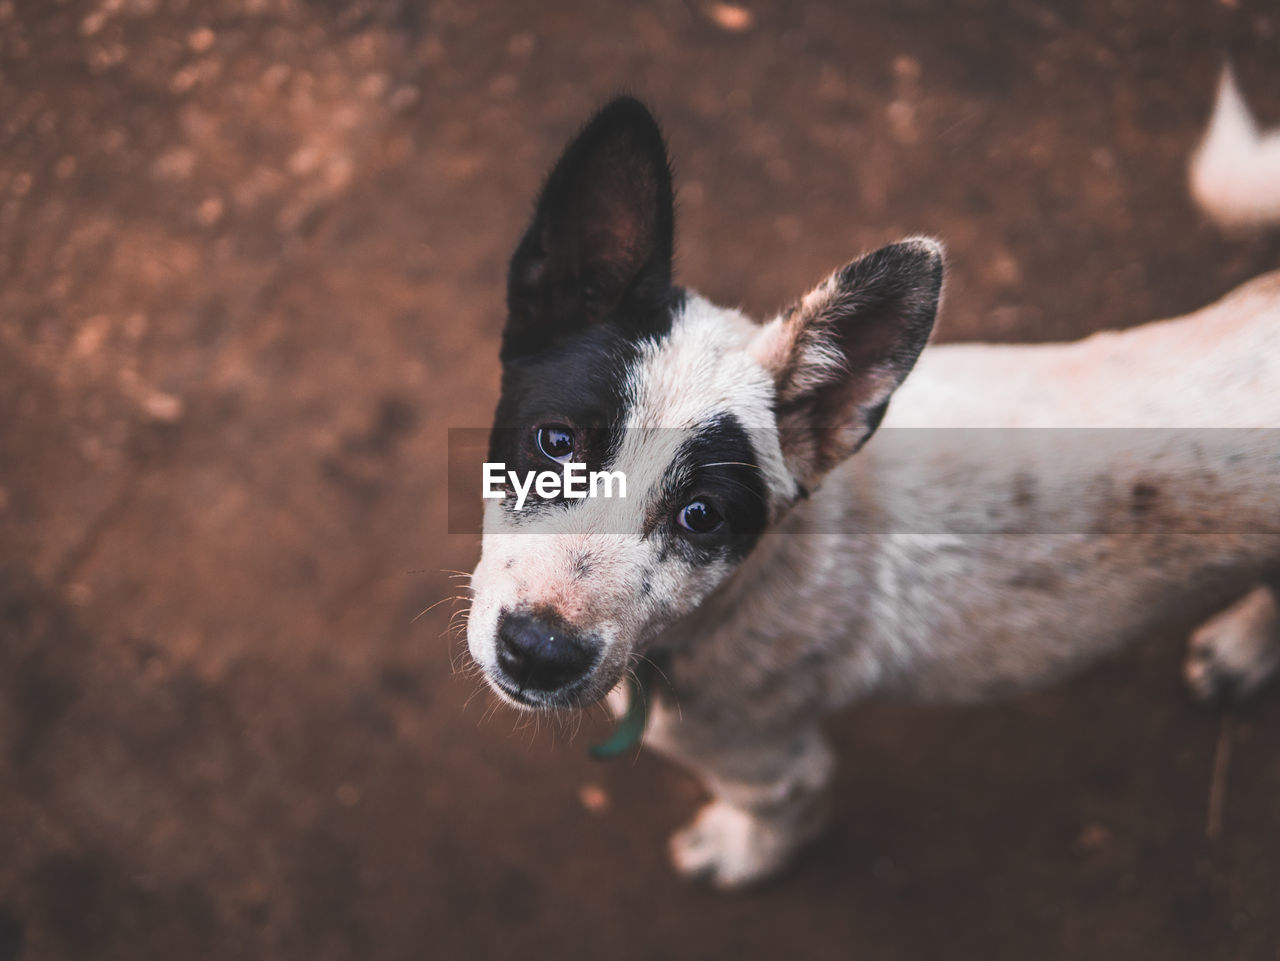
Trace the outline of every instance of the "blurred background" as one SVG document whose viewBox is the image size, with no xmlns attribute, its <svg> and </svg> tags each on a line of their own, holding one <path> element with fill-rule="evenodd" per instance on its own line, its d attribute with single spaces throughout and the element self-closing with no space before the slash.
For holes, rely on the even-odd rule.
<svg viewBox="0 0 1280 961">
<path fill-rule="evenodd" d="M 1223 717 L 1191 704 L 1178 683 L 1181 636 L 1162 637 L 1060 689 L 965 711 L 861 707 L 831 721 L 841 758 L 834 832 L 779 882 L 729 898 L 678 882 L 665 865 L 665 838 L 700 802 L 697 784 L 647 755 L 602 766 L 584 756 L 602 721 L 535 723 L 493 706 L 461 668 L 465 648 L 446 633 L 460 572 L 474 565 L 479 539 L 446 533 L 446 430 L 487 425 L 496 396 L 505 263 L 549 163 L 593 108 L 621 89 L 646 97 L 665 124 L 677 170 L 679 275 L 686 285 L 764 315 L 863 249 L 920 231 L 944 238 L 952 264 L 939 338 L 1049 340 L 1191 311 L 1280 261 L 1277 235 L 1222 236 L 1186 199 L 1185 169 L 1228 55 L 1262 121 L 1280 123 L 1280 8 L 1247 0 L 709 2 L 480 4 L 440 0 L 0 0 L 0 959 L 662 957 L 1280 959 L 1280 696 Z M 1222 801 L 1219 831 L 1207 821 L 1215 758 Z"/>
</svg>

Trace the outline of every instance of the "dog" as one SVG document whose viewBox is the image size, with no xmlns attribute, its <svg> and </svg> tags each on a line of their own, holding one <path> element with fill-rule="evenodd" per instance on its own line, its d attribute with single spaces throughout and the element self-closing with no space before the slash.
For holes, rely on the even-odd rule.
<svg viewBox="0 0 1280 961">
<path fill-rule="evenodd" d="M 1192 315 L 1055 345 L 927 345 L 943 293 L 944 248 L 932 238 L 910 238 L 853 260 L 764 324 L 712 303 L 673 282 L 673 184 L 664 140 L 650 112 L 633 98 L 606 105 L 568 146 L 550 174 L 509 266 L 501 384 L 488 461 L 532 473 L 574 463 L 626 474 L 625 498 L 494 497 L 484 502 L 482 554 L 471 581 L 468 651 L 500 698 L 526 710 L 578 708 L 625 689 L 640 667 L 659 662 L 656 683 L 630 686 L 647 704 L 643 744 L 695 772 L 712 797 L 690 825 L 672 836 L 671 855 L 678 872 L 730 889 L 769 876 L 823 829 L 834 759 L 818 726 L 824 714 L 873 695 L 964 703 L 1051 682 L 1164 625 L 1207 622 L 1192 636 L 1185 673 L 1201 698 L 1249 695 L 1274 673 L 1280 654 L 1280 271 L 1264 275 Z M 1260 137 L 1228 73 L 1191 180 L 1205 209 L 1234 224 L 1280 218 L 1280 161 L 1274 141 Z"/>
</svg>

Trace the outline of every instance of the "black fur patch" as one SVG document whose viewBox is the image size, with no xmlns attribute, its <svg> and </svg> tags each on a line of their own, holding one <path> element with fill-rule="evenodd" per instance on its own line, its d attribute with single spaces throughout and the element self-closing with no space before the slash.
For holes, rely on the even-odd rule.
<svg viewBox="0 0 1280 961">
<path fill-rule="evenodd" d="M 651 334 L 653 320 L 663 314 L 671 298 L 674 222 L 672 179 L 663 138 L 654 118 L 639 101 L 625 97 L 614 100 L 596 115 L 566 149 L 549 176 L 536 204 L 535 216 L 513 255 L 508 274 L 508 322 L 502 342 L 502 361 L 537 353 L 564 338 L 606 321 L 618 327 L 624 338 L 633 339 Z"/>
<path fill-rule="evenodd" d="M 508 276 L 508 319 L 502 342 L 503 377 L 488 459 L 519 471 L 554 469 L 532 442 L 537 425 L 556 423 L 573 427 L 579 446 L 574 458 L 592 471 L 602 469 L 616 456 L 625 415 L 625 380 L 643 342 L 664 338 L 685 301 L 684 292 L 672 284 L 674 205 L 671 175 L 661 132 L 644 105 L 624 96 L 602 109 L 565 150 L 540 193 L 533 220 L 513 255 Z M 532 497 L 525 510 L 545 506 Z"/>
<path fill-rule="evenodd" d="M 534 431 L 540 425 L 556 423 L 573 427 L 579 446 L 573 460 L 584 462 L 590 472 L 606 469 L 613 462 L 620 445 L 629 400 L 626 394 L 627 372 L 636 362 L 644 337 L 658 339 L 669 331 L 682 299 L 674 289 L 668 308 L 651 318 L 642 338 L 614 323 L 598 324 L 545 352 L 508 361 L 503 366 L 501 393 L 490 438 L 488 461 L 506 463 L 507 469 L 521 471 L 558 469 L 539 453 L 534 443 Z M 531 493 L 524 512 L 536 512 L 540 502 Z M 561 499 L 555 503 L 570 504 L 575 502 Z"/>
<path fill-rule="evenodd" d="M 649 530 L 669 539 L 669 546 L 694 564 L 705 565 L 720 560 L 740 561 L 752 550 L 768 522 L 767 490 L 754 447 L 747 432 L 734 414 L 724 413 L 705 424 L 681 447 L 669 471 L 670 485 L 659 499 L 657 508 L 648 525 Z M 712 534 L 696 535 L 682 529 L 674 519 L 682 507 L 694 499 L 704 499 L 712 503 L 726 519 L 725 528 Z"/>
</svg>

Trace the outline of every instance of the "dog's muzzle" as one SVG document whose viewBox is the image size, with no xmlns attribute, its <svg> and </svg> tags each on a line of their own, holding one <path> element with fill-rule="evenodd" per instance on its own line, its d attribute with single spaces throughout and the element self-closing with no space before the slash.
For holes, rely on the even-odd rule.
<svg viewBox="0 0 1280 961">
<path fill-rule="evenodd" d="M 591 638 L 577 634 L 556 618 L 504 612 L 499 619 L 496 660 L 502 686 L 519 699 L 527 692 L 546 694 L 561 692 L 574 686 L 588 675 L 598 660 L 600 645 Z"/>
</svg>

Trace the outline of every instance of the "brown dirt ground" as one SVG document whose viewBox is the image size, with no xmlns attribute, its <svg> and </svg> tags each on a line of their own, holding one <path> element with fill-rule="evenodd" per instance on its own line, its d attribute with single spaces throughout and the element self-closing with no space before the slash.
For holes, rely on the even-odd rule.
<svg viewBox="0 0 1280 961">
<path fill-rule="evenodd" d="M 947 239 L 953 264 L 941 336 L 1047 340 L 1188 311 L 1280 261 L 1276 236 L 1223 237 L 1193 212 L 1182 179 L 1222 58 L 1231 54 L 1263 119 L 1280 122 L 1280 13 L 1273 3 L 1227 0 L 750 2 L 746 29 L 726 29 L 699 0 L 612 5 L 569 0 L 487 7 L 450 0 L 0 0 L 0 959 L 660 957 L 1280 959 L 1280 697 L 1265 698 L 1234 716 L 1223 836 L 1206 837 L 1206 804 L 1220 718 L 1189 703 L 1177 683 L 1180 637 L 1163 637 L 1061 689 L 995 706 L 964 710 L 856 709 L 831 723 L 842 760 L 835 831 L 786 878 L 747 895 L 725 898 L 675 881 L 664 863 L 664 838 L 698 803 L 695 784 L 649 757 L 601 767 L 583 756 L 598 719 L 581 734 L 522 726 L 452 672 L 447 603 L 416 620 L 476 558 L 477 539 L 445 533 L 445 429 L 486 424 L 494 398 L 504 262 L 553 153 L 594 105 L 621 88 L 643 93 L 664 119 L 679 169 L 681 279 L 717 298 L 764 313 L 864 247 L 922 230 Z"/>
</svg>

